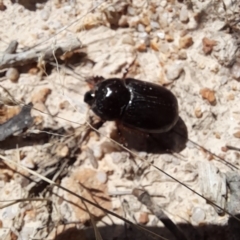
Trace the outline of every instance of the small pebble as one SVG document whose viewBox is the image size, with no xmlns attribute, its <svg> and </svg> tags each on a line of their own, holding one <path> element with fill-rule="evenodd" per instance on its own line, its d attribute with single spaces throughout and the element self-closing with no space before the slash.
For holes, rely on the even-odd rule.
<svg viewBox="0 0 240 240">
<path fill-rule="evenodd" d="M 160 44 L 160 49 L 161 53 L 167 54 L 166 55 L 166 57 L 169 53 L 169 44 L 167 43 L 164 43 Z"/>
<path fill-rule="evenodd" d="M 219 132 L 215 132 L 215 136 L 217 139 L 221 139 L 221 134 Z"/>
<path fill-rule="evenodd" d="M 133 16 L 137 15 L 136 14 L 135 9 L 133 7 L 129 6 L 128 7 L 127 9 L 128 15 Z"/>
<path fill-rule="evenodd" d="M 238 131 L 234 133 L 233 136 L 236 138 L 240 138 L 240 131 Z"/>
<path fill-rule="evenodd" d="M 52 90 L 49 88 L 44 88 L 38 91 L 39 92 L 34 93 L 31 100 L 33 104 L 40 103 L 45 103 L 49 95 L 51 94 Z"/>
<path fill-rule="evenodd" d="M 60 8 L 62 4 L 62 1 L 60 0 L 55 0 L 53 1 L 56 7 L 56 8 Z"/>
<path fill-rule="evenodd" d="M 48 20 L 50 15 L 50 11 L 47 9 L 43 9 L 45 10 L 42 10 L 40 15 L 42 19 L 42 20 L 47 21 Z"/>
<path fill-rule="evenodd" d="M 144 16 L 140 19 L 141 23 L 145 26 L 148 26 L 150 24 L 150 20 L 149 20 L 148 16 L 144 15 L 146 16 Z"/>
<path fill-rule="evenodd" d="M 233 101 L 235 99 L 235 95 L 233 93 L 229 93 L 227 97 L 228 102 L 229 101 Z"/>
<path fill-rule="evenodd" d="M 187 25 L 187 29 L 190 30 L 196 30 L 198 28 L 198 24 L 195 20 L 194 18 L 190 18 L 190 19 Z"/>
<path fill-rule="evenodd" d="M 219 64 L 218 63 L 214 63 L 209 65 L 209 70 L 214 73 L 216 74 L 216 72 L 217 74 L 220 68 Z"/>
<path fill-rule="evenodd" d="M 205 218 L 205 213 L 203 209 L 199 207 L 195 207 L 194 209 L 193 207 L 192 215 L 192 219 L 195 223 L 199 224 L 203 222 Z"/>
<path fill-rule="evenodd" d="M 128 34 L 128 35 L 123 36 L 122 41 L 123 44 L 128 44 L 133 46 L 134 44 L 135 46 L 135 43 L 132 36 Z"/>
<path fill-rule="evenodd" d="M 237 62 L 232 66 L 231 71 L 231 73 L 233 78 L 239 81 L 240 79 L 240 63 L 238 62 Z"/>
<path fill-rule="evenodd" d="M 188 11 L 185 5 L 183 5 L 180 12 L 180 21 L 184 23 L 187 23 L 189 21 L 188 12 Z"/>
<path fill-rule="evenodd" d="M 124 156 L 120 153 L 118 152 L 112 152 L 111 154 L 112 162 L 116 164 L 123 163 L 125 162 Z"/>
<path fill-rule="evenodd" d="M 141 212 L 139 216 L 138 222 L 140 223 L 138 224 L 144 224 L 145 225 L 149 222 L 149 218 L 148 213 L 144 212 Z"/>
<path fill-rule="evenodd" d="M 166 34 L 165 38 L 167 41 L 168 42 L 172 42 L 174 39 L 172 35 L 170 34 Z"/>
<path fill-rule="evenodd" d="M 170 155 L 164 154 L 161 156 L 161 159 L 167 163 L 172 163 L 173 159 L 174 158 Z"/>
<path fill-rule="evenodd" d="M 208 88 L 204 88 L 200 90 L 200 93 L 203 99 L 205 99 L 212 105 L 216 105 L 216 101 L 215 92 L 212 90 Z"/>
<path fill-rule="evenodd" d="M 140 21 L 139 16 L 135 16 L 133 17 L 132 17 L 128 19 L 128 23 L 130 28 L 136 28 L 139 22 Z"/>
<path fill-rule="evenodd" d="M 159 29 L 160 27 L 159 23 L 155 21 L 151 21 L 150 24 L 151 28 L 154 29 Z"/>
<path fill-rule="evenodd" d="M 179 51 L 178 54 L 178 58 L 182 60 L 188 59 L 187 58 L 187 54 L 185 50 L 183 49 Z"/>
<path fill-rule="evenodd" d="M 157 35 L 160 39 L 164 39 L 165 37 L 165 33 L 163 32 L 158 32 Z"/>
<path fill-rule="evenodd" d="M 34 162 L 32 158 L 24 158 L 21 162 L 22 165 L 30 169 L 34 169 L 36 167 Z"/>
<path fill-rule="evenodd" d="M 168 15 L 165 13 L 161 15 L 160 15 L 159 19 L 159 23 L 162 29 L 167 28 L 169 23 L 168 19 Z"/>
<path fill-rule="evenodd" d="M 128 21 L 128 17 L 124 15 L 122 15 L 119 20 L 118 22 L 118 26 L 121 27 L 128 27 L 129 25 Z"/>
<path fill-rule="evenodd" d="M 107 176 L 107 174 L 103 171 L 99 171 L 99 173 L 98 171 L 96 176 L 99 181 L 99 182 L 104 183 L 106 183 L 108 179 Z"/>
<path fill-rule="evenodd" d="M 39 68 L 35 67 L 33 67 L 29 69 L 28 72 L 30 74 L 35 75 L 39 72 Z"/>
<path fill-rule="evenodd" d="M 44 24 L 43 24 L 41 28 L 44 30 L 48 30 L 49 29 L 48 25 Z"/>
<path fill-rule="evenodd" d="M 72 9 L 72 6 L 70 5 L 66 5 L 68 6 L 64 6 L 64 11 L 65 13 L 69 13 Z"/>
<path fill-rule="evenodd" d="M 145 28 L 143 24 L 138 24 L 137 29 L 138 32 L 145 32 Z"/>
<path fill-rule="evenodd" d="M 150 25 L 146 27 L 145 26 L 145 30 L 148 34 L 149 33 L 153 30 L 152 29 Z"/>
<path fill-rule="evenodd" d="M 145 43 L 141 43 L 137 46 L 137 50 L 140 52 L 146 52 L 147 48 L 146 44 Z"/>
<path fill-rule="evenodd" d="M 1 0 L 0 3 L 0 11 L 5 11 L 7 8 Z"/>
<path fill-rule="evenodd" d="M 11 220 L 15 218 L 19 213 L 18 205 L 14 204 L 16 205 L 11 205 L 4 208 L 3 209 L 2 214 L 1 212 L 2 219 L 7 220 Z"/>
<path fill-rule="evenodd" d="M 185 48 L 185 49 L 190 47 L 193 43 L 192 37 L 190 36 L 185 36 L 179 39 L 179 47 L 180 49 Z"/>
<path fill-rule="evenodd" d="M 62 25 L 59 21 L 53 21 L 55 22 L 50 22 L 49 25 L 51 26 L 48 26 L 55 30 L 59 29 L 63 26 Z"/>
<path fill-rule="evenodd" d="M 140 33 L 139 34 L 139 38 L 141 43 L 143 43 L 147 46 L 151 45 L 150 44 L 150 39 L 148 33 L 144 32 Z"/>
<path fill-rule="evenodd" d="M 183 69 L 182 65 L 175 63 L 171 65 L 166 68 L 166 75 L 168 79 L 172 81 L 178 79 L 176 78 L 180 78 L 179 77 L 183 71 Z"/>
<path fill-rule="evenodd" d="M 201 108 L 200 107 L 196 107 L 195 110 L 195 115 L 197 118 L 201 118 L 203 114 Z"/>
<path fill-rule="evenodd" d="M 228 147 L 224 146 L 222 148 L 221 146 L 221 151 L 226 152 L 228 151 Z"/>
<path fill-rule="evenodd" d="M 6 73 L 6 77 L 10 80 L 15 83 L 18 81 L 20 75 L 18 69 L 14 68 L 9 68 Z"/>
<path fill-rule="evenodd" d="M 101 146 L 97 144 L 94 144 L 92 147 L 94 157 L 97 159 L 101 159 L 103 155 L 103 152 Z"/>
<path fill-rule="evenodd" d="M 150 41 L 150 46 L 153 50 L 158 51 L 159 49 L 158 40 L 159 39 L 155 38 L 154 39 Z"/>
<path fill-rule="evenodd" d="M 159 2 L 161 7 L 165 8 L 167 6 L 167 2 L 168 1 L 162 0 Z"/>
<path fill-rule="evenodd" d="M 228 76 L 221 76 L 220 81 L 221 85 L 225 85 L 228 81 Z"/>
<path fill-rule="evenodd" d="M 43 9 L 44 8 L 44 4 L 38 3 L 36 3 L 35 7 L 36 5 L 36 9 Z"/>
<path fill-rule="evenodd" d="M 213 48 L 217 43 L 215 40 L 212 40 L 208 38 L 204 37 L 202 40 L 203 48 L 203 52 L 206 54 L 210 54 L 212 52 Z"/>
<path fill-rule="evenodd" d="M 56 149 L 56 154 L 57 156 L 62 158 L 66 157 L 69 153 L 69 148 L 65 145 L 61 145 L 60 143 Z"/>
</svg>

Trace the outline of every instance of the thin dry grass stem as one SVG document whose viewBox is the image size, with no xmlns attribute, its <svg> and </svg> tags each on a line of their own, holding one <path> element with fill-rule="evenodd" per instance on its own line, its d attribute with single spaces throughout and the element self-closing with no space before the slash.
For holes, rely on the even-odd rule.
<svg viewBox="0 0 240 240">
<path fill-rule="evenodd" d="M 209 150 L 203 147 L 194 141 L 190 139 L 187 140 L 192 143 L 200 149 L 202 149 L 210 154 L 214 156 L 223 162 L 230 167 L 235 169 L 238 170 L 239 170 L 239 168 L 233 164 L 228 161 L 227 161 L 223 158 L 219 156 L 213 152 L 212 152 Z M 177 134 L 181 136 L 182 136 L 179 132 L 175 131 L 173 131 Z"/>
<path fill-rule="evenodd" d="M 51 46 L 52 48 L 52 52 L 56 65 L 56 67 L 58 74 L 59 81 L 61 82 L 61 75 L 59 69 L 59 64 L 57 60 L 57 58 L 55 54 L 56 48 L 56 41 L 57 40 L 53 39 L 53 42 Z M 64 88 L 62 88 L 63 93 L 62 93 L 64 96 Z M 61 84 L 64 86 L 64 83 Z"/>
<path fill-rule="evenodd" d="M 64 76 L 65 75 L 69 75 L 74 77 L 75 78 L 81 80 L 79 81 L 84 81 L 85 77 L 80 74 L 76 72 L 72 69 L 70 68 L 72 67 L 60 65 L 53 62 L 49 62 L 49 64 L 55 67 L 58 67 L 58 72 L 60 75 L 60 69 L 64 70 L 63 71 Z M 59 86 L 63 86 L 64 88 L 64 85 L 60 84 L 59 85 Z"/>
<path fill-rule="evenodd" d="M 150 212 L 151 212 L 163 223 L 166 228 L 170 230 L 173 235 L 179 240 L 187 240 L 186 236 L 184 234 L 181 229 L 178 228 L 172 221 L 162 210 L 151 198 L 148 192 L 144 190 L 140 189 L 133 189 L 132 193 L 138 200 L 139 201 L 148 208 Z"/>
<path fill-rule="evenodd" d="M 226 147 L 231 150 L 233 150 L 240 151 L 240 148 L 238 147 L 232 146 L 227 144 Z"/>
<path fill-rule="evenodd" d="M 40 70 L 40 72 L 44 73 L 47 77 L 48 75 L 46 71 L 46 61 L 44 59 L 44 55 L 45 54 L 41 53 L 38 59 L 37 66 Z M 55 54 L 53 53 L 54 58 L 55 56 Z"/>
<path fill-rule="evenodd" d="M 127 223 L 133 227 L 145 232 L 153 236 L 166 240 L 169 240 L 155 233 L 140 225 L 136 225 L 130 221 L 115 213 L 109 210 L 104 208 L 97 204 L 83 197 L 60 185 L 38 173 L 24 166 L 19 164 L 13 160 L 10 159 L 0 154 L 0 157 L 5 163 L 12 164 L 25 170 L 33 175 L 38 177 L 44 181 L 65 191 L 80 199 L 86 203 L 90 204 L 98 208 L 104 212 L 109 214 L 120 219 L 126 223 Z"/>
<path fill-rule="evenodd" d="M 21 105 L 24 106 L 25 104 L 25 103 L 18 101 L 12 96 L 8 89 L 4 87 L 1 84 L 0 86 L 7 95 L 7 97 L 3 96 L 5 97 L 1 97 L 0 95 L 0 103 L 10 106 L 17 106 Z"/>
<path fill-rule="evenodd" d="M 0 200 L 0 202 L 11 202 L 11 203 L 0 206 L 0 209 L 3 209 L 7 207 L 11 206 L 20 202 L 25 202 L 30 201 L 28 202 L 39 201 L 51 201 L 50 199 L 42 198 L 22 198 L 20 199 L 3 200 Z"/>
<path fill-rule="evenodd" d="M 226 213 L 230 216 L 234 218 L 240 222 L 240 219 L 237 217 L 233 215 L 229 212 L 216 204 L 212 201 L 204 197 L 204 196 L 197 192 L 193 189 L 188 186 L 180 181 L 163 170 L 159 168 L 150 162 L 143 158 L 139 156 L 138 155 L 138 154 L 130 150 L 121 144 L 114 140 L 109 137 L 105 136 L 107 138 L 115 144 L 122 148 L 123 149 L 130 153 L 134 156 L 138 158 L 143 161 L 150 166 L 152 166 L 153 167 L 167 176 L 180 184 L 197 195 L 205 200 L 210 204 L 213 206 L 214 206 L 221 210 L 225 213 Z M 86 122 L 89 126 L 92 129 L 97 132 L 101 135 L 101 132 L 99 131 L 95 128 L 88 122 Z"/>
<path fill-rule="evenodd" d="M 105 136 L 106 137 L 112 142 L 120 147 L 130 153 L 134 156 L 139 158 L 139 159 L 143 161 L 150 166 L 152 166 L 158 170 L 159 171 L 166 175 L 170 178 L 177 182 L 197 195 L 202 198 L 206 200 L 211 205 L 216 207 L 225 213 L 234 218 L 240 222 L 240 219 L 232 214 L 226 210 L 222 208 L 210 200 L 206 198 L 202 195 L 191 188 L 174 177 L 168 174 L 168 173 L 157 167 L 153 164 L 149 162 L 145 159 L 140 157 L 134 152 L 130 150 L 126 147 L 119 143 L 109 137 Z M 86 124 L 84 125 L 87 125 L 93 130 L 97 132 L 101 135 L 101 133 L 88 122 L 86 118 Z M 17 102 L 13 96 L 9 93 L 9 91 L 1 86 L 0 87 L 1 87 L 6 91 L 11 98 L 14 103 L 16 104 Z M 57 118 L 74 123 L 79 125 L 79 123 L 70 120 L 64 119 L 66 118 L 57 117 Z M 35 108 L 33 108 L 33 109 L 42 113 L 45 114 L 49 115 L 49 114 Z M 24 103 L 21 103 L 21 105 L 24 105 Z M 199 146 L 196 142 L 195 144 L 198 146 Z M 236 168 L 234 165 L 232 166 Z M 18 103 L 20 104 L 19 101 Z M 77 110 L 76 107 L 75 109 Z M 52 184 L 54 183 L 49 183 Z M 88 114 L 87 115 L 88 117 Z"/>
<path fill-rule="evenodd" d="M 24 169 L 34 175 L 54 186 L 56 186 L 61 189 L 81 199 L 90 217 L 92 225 L 94 229 L 96 240 L 103 240 L 97 228 L 96 223 L 86 204 L 86 202 L 95 206 L 99 208 L 105 212 L 114 216 L 122 220 L 131 225 L 154 235 L 162 239 L 166 239 L 140 226 L 137 226 L 131 222 L 124 218 L 108 210 L 103 208 L 95 203 L 92 202 L 61 186 L 57 184 L 53 181 L 41 175 L 36 172 L 29 169 L 13 161 L 1 155 L 0 154 L 0 158 L 9 163 L 14 164 Z M 148 166 L 152 166 L 161 172 L 199 196 L 204 199 L 209 203 L 214 206 L 220 209 L 226 213 L 240 222 L 240 219 L 217 205 L 213 202 L 207 199 L 202 195 L 175 178 L 156 166 L 145 159 L 140 157 L 134 152 L 125 147 L 109 137 L 105 136 L 107 138 L 112 142 L 131 154 L 145 162 Z M 107 1 L 103 1 L 96 6 L 89 10 L 85 15 L 78 18 L 66 26 L 64 27 L 53 36 L 32 47 L 34 48 L 48 41 L 67 29 L 71 26 L 77 22 L 82 20 L 89 13 L 100 7 L 100 6 Z M 17 101 L 10 93 L 7 89 L 0 85 L 1 88 L 6 92 L 10 99 L 0 99 L 0 103 L 2 102 L 8 105 L 26 105 L 22 102 Z M 8 200 L 12 203 L 10 203 L 0 207 L 0 209 L 10 206 L 19 202 L 32 201 L 52 201 L 48 199 L 36 198 L 27 199 L 22 199 Z M 55 55 L 55 41 L 53 41 L 52 47 L 52 51 L 55 62 L 56 69 L 59 74 L 59 80 L 63 87 L 64 87 L 64 80 L 60 76 L 60 68 L 63 68 L 59 64 Z M 56 136 L 66 137 L 70 137 L 75 134 L 66 135 L 68 136 L 39 130 L 31 130 L 31 132 L 36 133 L 42 132 Z M 89 127 L 93 130 L 101 134 L 98 130 L 91 125 L 87 120 L 85 124 L 81 127 Z M 69 122 L 74 123 L 79 125 L 79 123 L 59 117 L 58 118 Z M 44 114 L 50 115 L 36 108 L 32 108 L 35 110 Z M 225 10 L 226 11 L 225 1 L 221 0 Z M 228 16 L 226 14 L 227 23 L 232 27 L 229 22 Z M 53 180 L 57 179 L 59 173 L 54 176 Z M 235 165 L 230 165 L 236 169 L 238 169 Z M 42 64 L 42 60 L 40 56 L 39 61 Z M 192 3 L 189 0 L 185 3 Z M 63 89 L 62 93 L 64 97 L 64 88 Z M 220 158 L 221 160 L 226 162 L 224 159 Z M 198 144 L 194 142 L 194 144 L 198 146 Z M 74 106 L 75 110 L 78 109 Z M 8 202 L 6 201 L 0 201 L 3 202 Z M 45 74 L 45 68 L 44 71 Z"/>
<path fill-rule="evenodd" d="M 50 135 L 55 136 L 66 138 L 74 136 L 74 134 L 64 135 L 51 132 L 47 131 L 44 131 L 36 129 L 34 130 L 30 130 L 27 132 L 32 133 L 38 134 L 41 133 L 45 133 Z"/>
<path fill-rule="evenodd" d="M 157 167 L 153 164 L 149 162 L 145 159 L 140 157 L 134 152 L 130 150 L 126 147 L 119 143 L 109 137 L 105 136 L 107 138 L 112 142 L 120 147 L 126 151 L 130 153 L 134 156 L 145 162 L 150 166 L 152 166 L 158 170 L 159 171 L 166 175 L 170 178 L 177 182 L 197 195 L 202 198 L 206 200 L 211 205 L 216 207 L 225 213 L 234 218 L 240 222 L 240 219 L 232 214 L 226 210 L 222 208 L 210 200 L 206 198 L 202 195 L 191 188 L 174 177 L 168 174 L 168 173 Z M 99 131 L 95 128 L 87 121 L 86 122 L 85 126 L 87 125 L 93 130 L 97 132 L 101 135 L 100 131 Z M 79 123 L 70 120 L 64 119 L 66 118 L 57 117 L 57 118 L 74 123 L 79 125 Z M 32 108 L 35 110 L 47 115 L 49 114 L 42 111 L 35 108 Z M 35 172 L 31 170 L 26 168 L 26 169 L 35 173 Z M 8 90 L 9 95 L 11 96 L 11 95 Z M 52 184 L 54 184 L 54 182 L 49 183 Z M 14 101 L 16 100 L 12 97 Z M 45 181 L 45 179 L 43 179 L 44 181 Z M 48 180 L 46 180 L 46 181 L 48 182 Z"/>
<path fill-rule="evenodd" d="M 95 236 L 96 240 L 103 240 L 101 235 L 96 225 L 96 223 L 93 216 L 90 212 L 85 202 L 82 200 L 82 202 L 86 209 L 88 213 L 89 214 L 93 229 L 94 229 Z"/>
<path fill-rule="evenodd" d="M 40 47 L 21 52 L 14 53 L 12 54 L 4 53 L 0 53 L 1 56 L 0 61 L 0 70 L 5 69 L 11 67 L 17 67 L 20 65 L 24 65 L 37 62 L 38 63 L 37 67 L 41 70 L 40 73 L 42 74 L 46 73 L 45 67 L 45 63 L 46 61 L 50 61 L 53 57 L 53 53 L 52 48 L 51 46 L 40 46 Z M 81 49 L 83 46 L 80 40 L 74 35 L 68 34 L 64 39 L 60 39 L 56 44 L 56 47 L 54 53 L 55 57 L 59 57 L 63 55 L 62 54 L 67 52 Z"/>
</svg>

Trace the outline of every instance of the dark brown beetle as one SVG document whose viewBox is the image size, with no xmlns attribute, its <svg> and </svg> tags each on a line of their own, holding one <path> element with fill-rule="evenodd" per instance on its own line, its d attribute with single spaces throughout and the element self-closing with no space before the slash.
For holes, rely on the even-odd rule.
<svg viewBox="0 0 240 240">
<path fill-rule="evenodd" d="M 153 133 L 159 133 L 169 131 L 176 123 L 179 117 L 178 114 L 178 104 L 176 98 L 171 91 L 159 85 L 131 78 L 122 79 L 112 78 L 99 82 L 93 90 L 87 92 L 84 97 L 84 101 L 89 104 L 93 112 L 103 120 L 111 121 L 116 120 L 120 121 L 124 125 L 128 127 L 140 130 L 144 132 Z"/>
</svg>

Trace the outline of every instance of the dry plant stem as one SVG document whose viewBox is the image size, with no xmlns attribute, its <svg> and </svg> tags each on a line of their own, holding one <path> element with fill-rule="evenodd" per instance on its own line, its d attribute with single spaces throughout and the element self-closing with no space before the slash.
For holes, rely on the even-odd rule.
<svg viewBox="0 0 240 240">
<path fill-rule="evenodd" d="M 18 46 L 18 42 L 16 40 L 12 40 L 14 41 L 11 41 L 9 45 L 5 51 L 3 51 L 7 54 L 8 52 L 8 54 L 12 54 L 16 52 Z"/>
<path fill-rule="evenodd" d="M 55 67 L 58 67 L 60 71 L 61 69 L 64 75 L 65 74 L 75 77 L 73 78 L 76 78 L 82 80 L 83 80 L 84 76 L 82 76 L 76 72 L 70 67 L 69 66 L 59 65 L 54 62 L 49 62 L 49 64 Z"/>
<path fill-rule="evenodd" d="M 133 191 L 133 195 L 137 197 L 139 201 L 143 204 L 158 218 L 171 233 L 175 236 L 177 240 L 187 240 L 187 239 L 183 233 L 172 221 L 161 209 L 160 207 L 153 202 L 152 201 L 150 196 L 148 192 L 144 190 L 138 189 L 134 189 Z"/>
<path fill-rule="evenodd" d="M 67 192 L 80 199 L 86 203 L 90 204 L 109 214 L 118 218 L 125 222 L 141 231 L 147 232 L 148 234 L 161 239 L 167 240 L 169 240 L 151 231 L 146 228 L 139 225 L 136 225 L 130 221 L 111 211 L 102 207 L 99 205 L 91 201 L 64 187 L 43 176 L 32 170 L 22 165 L 20 165 L 16 162 L 0 154 L 0 159 L 3 161 L 8 164 L 12 164 L 21 168 L 27 171 L 32 174 L 32 175 L 37 176 L 42 180 L 50 184 L 54 187 L 55 186 Z"/>
<path fill-rule="evenodd" d="M 31 106 L 29 105 L 25 106 L 24 106 L 19 114 L 11 118 L 11 119 L 6 122 L 2 124 L 0 124 L 0 141 L 2 141 L 6 138 L 10 136 L 16 132 L 19 131 L 23 130 L 25 128 L 29 127 L 33 122 L 33 118 L 32 118 L 30 113 L 31 109 Z"/>
<path fill-rule="evenodd" d="M 189 139 L 187 140 L 192 143 L 200 149 L 202 149 L 207 152 L 219 159 L 227 165 L 232 168 L 239 170 L 239 168 L 231 163 L 225 160 L 225 159 L 210 151 L 204 147 L 200 145 L 196 142 Z M 184 139 L 184 136 L 178 132 L 176 131 L 174 131 L 175 133 L 183 137 Z"/>
<path fill-rule="evenodd" d="M 240 148 L 234 146 L 228 145 L 225 146 L 230 150 L 233 150 L 240 151 Z"/>
<path fill-rule="evenodd" d="M 2 209 L 18 203 L 20 202 L 24 202 L 29 201 L 29 202 L 36 201 L 49 201 L 51 200 L 44 198 L 46 199 L 42 198 L 22 198 L 24 199 L 19 199 L 5 200 L 1 200 L 0 202 L 11 202 L 2 206 L 0 206 L 0 209 Z"/>
<path fill-rule="evenodd" d="M 0 70 L 4 69 L 5 68 L 14 67 L 27 64 L 34 62 L 38 62 L 39 59 L 43 60 L 48 61 L 52 59 L 60 57 L 62 55 L 67 52 L 77 50 L 81 48 L 82 48 L 82 44 L 79 39 L 75 36 L 71 35 L 63 39 L 57 40 L 54 46 L 50 45 L 44 47 L 40 46 L 37 48 L 22 52 L 18 53 L 5 53 L 7 52 L 0 53 Z"/>
<path fill-rule="evenodd" d="M 23 106 L 27 106 L 27 105 L 21 102 L 16 100 L 11 94 L 8 89 L 7 89 L 4 87 L 0 85 L 0 88 L 4 89 L 2 90 L 8 95 L 5 97 L 0 96 L 0 104 L 4 104 L 10 106 L 15 106 L 22 105 L 23 108 Z"/>
<path fill-rule="evenodd" d="M 160 172 L 164 174 L 175 181 L 176 182 L 177 182 L 189 190 L 194 193 L 198 196 L 204 199 L 210 204 L 221 210 L 225 213 L 226 213 L 230 216 L 237 220 L 240 224 L 240 218 L 232 214 L 228 211 L 217 205 L 217 204 L 206 198 L 204 196 L 182 182 L 169 174 L 163 170 L 159 168 L 153 164 L 149 162 L 145 159 L 138 156 L 138 154 L 137 154 L 125 147 L 121 144 L 114 140 L 109 137 L 104 136 L 107 138 L 112 142 L 114 143 L 134 156 L 139 158 L 140 159 L 144 162 L 151 166 L 152 166 Z M 101 133 L 88 122 L 85 123 L 91 128 L 91 129 L 95 131 L 101 135 Z M 199 146 L 198 144 L 197 146 Z"/>
<path fill-rule="evenodd" d="M 208 199 L 207 199 L 203 196 L 197 192 L 175 178 L 157 167 L 155 165 L 148 162 L 145 159 L 141 158 L 144 161 L 148 164 L 152 166 L 169 177 L 175 181 L 179 183 L 202 198 L 204 199 L 214 206 L 226 213 L 230 216 L 235 219 L 239 222 L 240 222 L 240 218 L 239 217 L 232 214 L 228 211 L 220 207 L 216 204 Z M 137 154 L 132 151 L 131 151 L 127 148 L 110 138 L 108 139 L 120 147 L 133 155 L 133 156 L 138 157 L 139 157 Z M 90 127 L 93 130 L 101 134 L 98 130 L 91 125 L 88 121 L 86 121 L 86 125 Z M 32 108 L 35 110 L 42 113 L 43 114 L 48 114 L 44 112 L 35 108 Z M 59 119 L 66 120 L 66 119 L 59 117 L 58 117 Z M 76 122 L 72 121 L 70 122 L 74 123 L 79 124 Z M 192 143 L 195 143 L 197 146 L 202 147 L 194 142 Z M 221 158 L 220 158 L 221 160 L 223 159 Z M 217 154 L 216 156 L 218 157 Z M 26 107 L 28 107 L 27 105 Z"/>
<path fill-rule="evenodd" d="M 91 220 L 92 226 L 94 230 L 96 240 L 103 240 L 99 231 L 96 225 L 96 223 L 94 219 L 94 217 L 89 210 L 89 209 L 88 207 L 84 201 L 82 201 L 82 202 L 86 209 L 89 215 Z"/>
</svg>

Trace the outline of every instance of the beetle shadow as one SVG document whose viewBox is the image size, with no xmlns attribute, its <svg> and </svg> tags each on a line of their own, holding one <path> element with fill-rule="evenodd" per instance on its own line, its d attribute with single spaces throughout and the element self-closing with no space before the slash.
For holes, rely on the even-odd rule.
<svg viewBox="0 0 240 240">
<path fill-rule="evenodd" d="M 185 149 L 188 138 L 188 133 L 186 125 L 180 116 L 176 124 L 170 131 L 162 133 L 145 133 L 141 131 L 129 128 L 124 126 L 120 123 L 117 123 L 117 130 L 111 133 L 111 138 L 130 149 L 138 151 L 143 151 L 149 153 L 165 153 L 174 152 L 178 153 Z"/>
</svg>

